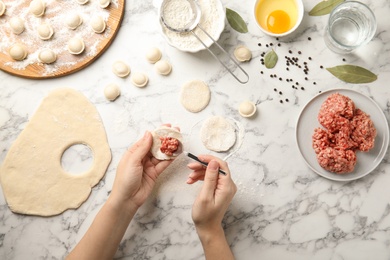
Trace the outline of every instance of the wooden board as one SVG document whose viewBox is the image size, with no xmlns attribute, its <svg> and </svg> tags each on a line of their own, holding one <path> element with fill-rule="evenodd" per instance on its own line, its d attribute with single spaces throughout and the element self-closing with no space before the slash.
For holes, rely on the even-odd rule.
<svg viewBox="0 0 390 260">
<path fill-rule="evenodd" d="M 120 27 L 124 12 L 125 0 L 112 0 L 112 3 L 105 9 L 97 9 L 101 12 L 105 12 L 108 17 L 106 21 L 107 27 L 104 33 L 100 34 L 92 33 L 88 32 L 88 37 L 83 38 L 86 48 L 82 54 L 78 55 L 73 55 L 68 52 L 64 37 L 60 32 L 65 32 L 69 35 L 76 35 L 80 34 L 80 30 L 92 30 L 87 21 L 89 17 L 84 14 L 83 24 L 74 31 L 67 28 L 64 21 L 57 25 L 52 24 L 54 31 L 53 38 L 47 41 L 40 40 L 32 25 L 27 24 L 26 29 L 21 35 L 13 35 L 8 22 L 15 11 L 12 9 L 17 1 L 11 0 L 3 0 L 7 7 L 7 11 L 0 19 L 0 27 L 4 28 L 0 33 L 3 42 L 4 37 L 9 37 L 9 43 L 21 42 L 23 45 L 25 39 L 33 37 L 37 38 L 35 46 L 26 46 L 29 52 L 27 59 L 23 61 L 15 61 L 10 57 L 6 48 L 0 49 L 0 69 L 13 75 L 33 79 L 55 78 L 71 74 L 85 68 L 98 58 L 110 45 L 114 39 Z M 53 17 L 57 15 L 58 19 L 58 11 L 62 14 L 70 13 L 75 10 L 65 10 L 70 9 L 69 5 L 65 8 L 52 5 L 61 5 L 63 1 L 54 1 L 46 9 L 45 16 L 29 18 L 35 23 L 40 19 L 39 23 L 53 21 Z M 42 64 L 36 58 L 38 50 L 45 48 L 45 45 L 53 44 L 57 39 L 59 46 L 57 47 L 60 53 L 57 52 L 57 60 L 52 64 Z M 28 11 L 30 1 L 24 1 L 18 9 L 26 9 L 19 12 L 25 15 Z M 86 5 L 97 5 L 98 0 L 90 0 Z M 74 2 L 79 9 L 83 7 Z M 92 6 L 87 7 L 92 9 Z"/>
</svg>

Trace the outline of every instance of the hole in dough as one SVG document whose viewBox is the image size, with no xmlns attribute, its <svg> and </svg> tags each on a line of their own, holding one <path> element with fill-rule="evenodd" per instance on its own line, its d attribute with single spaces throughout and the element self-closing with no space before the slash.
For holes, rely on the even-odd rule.
<svg viewBox="0 0 390 260">
<path fill-rule="evenodd" d="M 87 145 L 83 144 L 75 144 L 66 149 L 63 154 L 61 158 L 61 164 L 63 169 L 68 173 L 72 175 L 80 175 L 88 171 L 92 166 L 93 158 L 93 154 L 91 149 Z"/>
</svg>

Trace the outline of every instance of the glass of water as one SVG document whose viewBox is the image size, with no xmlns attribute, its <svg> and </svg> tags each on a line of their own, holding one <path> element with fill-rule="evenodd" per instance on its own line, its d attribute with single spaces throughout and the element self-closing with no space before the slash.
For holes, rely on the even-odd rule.
<svg viewBox="0 0 390 260">
<path fill-rule="evenodd" d="M 324 37 L 325 38 L 325 42 L 329 49 L 337 53 L 348 53 L 363 45 L 368 43 L 375 35 L 377 25 L 375 16 L 369 7 L 362 3 L 355 1 L 345 1 L 334 8 L 330 14 Z"/>
</svg>

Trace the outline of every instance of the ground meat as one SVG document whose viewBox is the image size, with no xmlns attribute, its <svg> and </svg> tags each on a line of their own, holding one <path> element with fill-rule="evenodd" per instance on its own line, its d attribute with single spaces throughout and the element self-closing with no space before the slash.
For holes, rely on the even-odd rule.
<svg viewBox="0 0 390 260">
<path fill-rule="evenodd" d="M 179 145 L 179 141 L 176 139 L 172 137 L 160 137 L 161 143 L 160 151 L 165 154 L 169 156 L 172 156 L 174 152 L 176 152 L 178 149 Z"/>
<path fill-rule="evenodd" d="M 360 109 L 356 109 L 354 118 L 352 119 L 351 124 L 353 128 L 352 132 L 351 137 L 352 140 L 357 143 L 358 149 L 362 151 L 367 151 L 373 148 L 375 139 L 377 133 L 373 123 L 369 115 L 368 115 Z"/>
<path fill-rule="evenodd" d="M 356 163 L 356 151 L 367 151 L 373 148 L 376 135 L 376 130 L 370 116 L 359 109 L 355 108 L 353 101 L 349 98 L 338 93 L 330 95 L 321 106 L 318 116 L 318 120 L 325 129 L 321 128 L 316 128 L 312 136 L 312 145 L 317 157 L 318 163 L 326 170 L 340 174 L 352 172 Z"/>
<path fill-rule="evenodd" d="M 317 160 L 321 167 L 329 171 L 334 172 L 339 174 L 343 174 L 352 172 L 356 163 L 356 153 L 352 150 L 340 150 L 328 147 L 321 151 L 317 155 Z"/>
<path fill-rule="evenodd" d="M 338 93 L 334 93 L 329 96 L 322 104 L 318 115 L 318 120 L 320 124 L 330 131 L 334 132 L 338 131 L 341 127 L 348 126 L 349 124 L 349 120 L 353 118 L 355 107 L 354 102 L 350 98 L 345 96 Z"/>
</svg>

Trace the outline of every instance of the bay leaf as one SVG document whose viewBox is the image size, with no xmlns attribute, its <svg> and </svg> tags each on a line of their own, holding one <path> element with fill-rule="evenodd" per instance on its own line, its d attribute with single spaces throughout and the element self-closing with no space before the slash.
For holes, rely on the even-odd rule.
<svg viewBox="0 0 390 260">
<path fill-rule="evenodd" d="M 309 13 L 310 16 L 320 16 L 328 14 L 333 10 L 336 6 L 345 1 L 346 0 L 325 0 L 319 3 L 315 6 L 313 8 Z"/>
<path fill-rule="evenodd" d="M 366 69 L 358 66 L 352 65 L 339 65 L 341 66 L 336 66 L 331 68 L 327 68 L 328 71 L 335 76 L 341 80 L 348 83 L 360 84 L 361 83 L 369 83 L 374 81 L 377 79 L 377 75 Z"/>
<path fill-rule="evenodd" d="M 236 12 L 235 11 L 228 8 L 226 8 L 226 17 L 228 21 L 228 22 L 233 29 L 241 33 L 247 33 L 248 31 L 247 25 L 241 16 Z"/>
<path fill-rule="evenodd" d="M 264 63 L 265 67 L 269 69 L 274 68 L 278 60 L 278 56 L 274 50 L 273 49 L 267 53 L 264 58 Z"/>
</svg>

